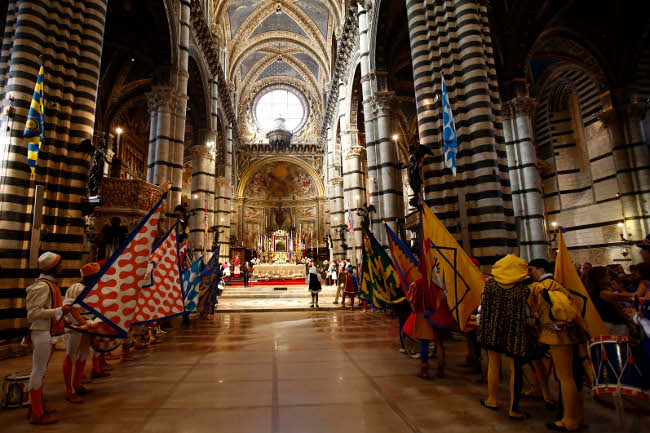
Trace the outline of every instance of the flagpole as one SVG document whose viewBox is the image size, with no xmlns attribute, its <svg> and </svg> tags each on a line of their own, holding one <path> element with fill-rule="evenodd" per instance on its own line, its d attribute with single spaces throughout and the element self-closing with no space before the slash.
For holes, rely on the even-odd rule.
<svg viewBox="0 0 650 433">
<path fill-rule="evenodd" d="M 207 244 L 208 240 L 207 236 L 208 232 L 208 195 L 206 192 L 205 201 L 204 226 L 204 238 L 203 257 L 203 261 L 205 265 L 207 262 Z"/>
</svg>

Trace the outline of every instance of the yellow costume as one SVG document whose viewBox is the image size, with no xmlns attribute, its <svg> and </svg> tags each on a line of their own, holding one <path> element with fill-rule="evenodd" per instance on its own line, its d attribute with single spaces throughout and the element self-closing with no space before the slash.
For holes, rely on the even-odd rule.
<svg viewBox="0 0 650 433">
<path fill-rule="evenodd" d="M 549 346 L 556 373 L 560 383 L 564 410 L 562 419 L 556 423 L 548 424 L 549 428 L 560 431 L 575 431 L 579 430 L 584 417 L 583 413 L 584 397 L 578 390 L 573 375 L 573 365 L 576 346 L 585 342 L 585 337 L 583 331 L 585 325 L 579 313 L 571 302 L 570 293 L 558 282 L 547 276 L 542 276 L 542 281 L 531 284 L 533 313 L 538 319 L 541 331 L 539 341 Z"/>
</svg>

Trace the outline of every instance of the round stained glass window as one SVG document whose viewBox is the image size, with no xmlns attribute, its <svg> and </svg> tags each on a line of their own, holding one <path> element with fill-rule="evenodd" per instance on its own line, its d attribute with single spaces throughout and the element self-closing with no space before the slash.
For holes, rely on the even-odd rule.
<svg viewBox="0 0 650 433">
<path fill-rule="evenodd" d="M 255 117 L 260 127 L 267 132 L 273 130 L 275 118 L 284 118 L 286 123 L 286 128 L 290 131 L 295 131 L 302 123 L 305 114 L 305 110 L 303 105 L 299 98 L 291 91 L 283 89 L 277 89 L 269 92 L 260 97 L 255 106 Z"/>
</svg>

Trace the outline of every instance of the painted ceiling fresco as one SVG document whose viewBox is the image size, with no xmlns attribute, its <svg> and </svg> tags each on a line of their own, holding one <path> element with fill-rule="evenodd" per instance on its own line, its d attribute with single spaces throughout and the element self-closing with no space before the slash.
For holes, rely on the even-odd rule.
<svg viewBox="0 0 650 433">
<path fill-rule="evenodd" d="M 294 3 L 309 16 L 310 16 L 325 38 L 327 36 L 327 31 L 329 20 L 329 11 L 326 5 L 324 5 L 320 0 L 298 0 Z"/>
<path fill-rule="evenodd" d="M 244 195 L 248 199 L 269 199 L 280 198 L 297 199 L 312 198 L 317 195 L 317 189 L 311 176 L 301 167 L 290 162 L 281 161 L 269 163 L 263 166 L 250 177 L 246 185 Z"/>
<path fill-rule="evenodd" d="M 284 76 L 296 78 L 305 81 L 301 74 L 293 67 L 285 61 L 280 62 L 276 61 L 270 65 L 258 76 L 257 80 L 272 76 Z"/>
<path fill-rule="evenodd" d="M 300 25 L 293 20 L 288 14 L 282 12 L 280 13 L 273 13 L 270 15 L 252 32 L 251 37 L 254 37 L 263 33 L 275 31 L 283 31 L 295 33 L 307 37 L 307 35 Z"/>
<path fill-rule="evenodd" d="M 242 62 L 240 67 L 241 73 L 242 78 L 245 77 L 254 66 L 268 55 L 267 53 L 259 52 L 254 52 L 247 57 Z"/>
<path fill-rule="evenodd" d="M 227 10 L 230 20 L 231 36 L 233 36 L 247 17 L 257 8 L 264 3 L 262 0 L 240 0 L 238 1 L 232 1 L 228 7 Z"/>
<path fill-rule="evenodd" d="M 344 2 L 333 2 L 329 0 L 214 0 L 216 19 L 223 24 L 229 50 L 231 70 L 229 79 L 233 81 L 239 90 L 242 100 L 251 100 L 259 89 L 258 83 L 290 84 L 305 83 L 305 91 L 312 94 L 315 101 L 319 99 L 331 65 L 332 29 L 336 26 L 343 15 Z M 318 108 L 310 105 L 309 110 L 311 114 L 320 116 Z M 320 119 L 314 119 L 313 125 L 317 125 Z M 245 117 L 248 113 L 240 113 Z"/>
<path fill-rule="evenodd" d="M 313 74 L 317 79 L 319 71 L 319 66 L 315 59 L 308 54 L 304 53 L 295 53 L 294 56 L 300 60 Z"/>
</svg>

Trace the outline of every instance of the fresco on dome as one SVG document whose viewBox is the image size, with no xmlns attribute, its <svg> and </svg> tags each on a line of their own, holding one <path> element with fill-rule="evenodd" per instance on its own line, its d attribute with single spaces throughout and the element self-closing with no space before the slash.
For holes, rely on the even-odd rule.
<svg viewBox="0 0 650 433">
<path fill-rule="evenodd" d="M 289 162 L 279 161 L 264 165 L 250 177 L 245 187 L 244 196 L 248 199 L 294 198 L 296 199 L 311 198 L 317 196 L 317 189 L 311 176 L 301 167 Z"/>
<path fill-rule="evenodd" d="M 312 19 L 325 38 L 327 38 L 327 34 L 329 19 L 329 9 L 322 1 L 316 0 L 298 0 L 294 3 Z"/>
<path fill-rule="evenodd" d="M 275 31 L 283 31 L 295 33 L 306 37 L 307 35 L 305 31 L 287 14 L 283 12 L 281 13 L 277 13 L 273 12 L 261 23 L 257 26 L 251 35 L 253 37 L 263 33 Z"/>
<path fill-rule="evenodd" d="M 234 36 L 237 31 L 248 16 L 258 7 L 263 4 L 263 0 L 241 0 L 237 1 L 232 1 L 227 9 L 229 16 L 230 22 L 231 36 Z"/>
</svg>

